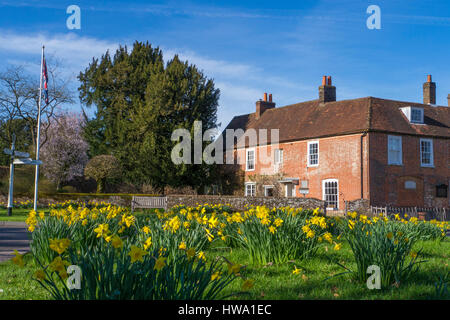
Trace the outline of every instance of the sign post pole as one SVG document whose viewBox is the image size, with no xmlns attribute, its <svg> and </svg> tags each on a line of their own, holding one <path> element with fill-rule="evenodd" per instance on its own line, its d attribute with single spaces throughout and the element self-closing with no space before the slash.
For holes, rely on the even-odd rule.
<svg viewBox="0 0 450 320">
<path fill-rule="evenodd" d="M 13 138 L 11 150 L 11 154 L 10 171 L 9 188 L 8 199 L 7 212 L 8 216 L 12 216 L 13 200 L 14 171 L 14 160 L 15 142 L 16 138 L 14 133 Z"/>
</svg>

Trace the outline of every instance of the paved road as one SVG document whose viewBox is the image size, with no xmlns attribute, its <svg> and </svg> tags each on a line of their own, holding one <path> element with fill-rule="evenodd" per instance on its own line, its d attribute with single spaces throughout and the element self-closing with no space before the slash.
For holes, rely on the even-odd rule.
<svg viewBox="0 0 450 320">
<path fill-rule="evenodd" d="M 22 254 L 29 251 L 30 234 L 27 230 L 27 225 L 23 222 L 0 222 L 0 262 L 2 262 L 11 259 L 15 250 Z"/>
</svg>

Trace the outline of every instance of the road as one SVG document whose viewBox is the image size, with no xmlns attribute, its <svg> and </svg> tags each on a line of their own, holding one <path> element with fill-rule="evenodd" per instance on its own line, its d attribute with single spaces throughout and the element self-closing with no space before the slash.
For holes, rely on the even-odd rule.
<svg viewBox="0 0 450 320">
<path fill-rule="evenodd" d="M 27 230 L 27 225 L 23 222 L 4 222 L 0 221 L 0 262 L 2 262 L 11 259 L 15 250 L 22 254 L 29 251 L 30 234 Z"/>
</svg>

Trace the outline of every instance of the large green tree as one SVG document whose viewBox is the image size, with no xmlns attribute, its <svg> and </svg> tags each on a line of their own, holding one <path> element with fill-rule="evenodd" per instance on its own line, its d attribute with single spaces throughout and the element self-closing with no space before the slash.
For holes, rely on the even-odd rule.
<svg viewBox="0 0 450 320">
<path fill-rule="evenodd" d="M 186 164 L 176 165 L 171 160 L 171 150 L 177 142 L 171 140 L 172 132 L 178 128 L 183 128 L 193 133 L 194 121 L 202 121 L 202 131 L 216 127 L 219 90 L 214 87 L 214 82 L 206 77 L 197 67 L 181 60 L 176 56 L 165 64 L 161 50 L 146 43 L 135 42 L 130 53 L 126 47 L 120 47 L 112 58 L 108 52 L 99 59 L 94 59 L 87 69 L 79 75 L 80 84 L 80 100 L 87 105 L 96 107 L 95 117 L 87 120 L 85 131 L 86 139 L 90 145 L 90 155 L 111 154 L 119 159 L 127 181 L 137 184 L 148 183 L 162 189 L 166 186 L 188 186 L 199 188 L 211 181 L 212 166 L 204 164 Z"/>
</svg>

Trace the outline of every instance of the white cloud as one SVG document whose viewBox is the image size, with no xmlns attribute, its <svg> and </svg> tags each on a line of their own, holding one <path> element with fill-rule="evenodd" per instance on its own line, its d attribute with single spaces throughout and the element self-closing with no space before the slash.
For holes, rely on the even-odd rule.
<svg viewBox="0 0 450 320">
<path fill-rule="evenodd" d="M 90 62 L 93 57 L 99 57 L 109 49 L 110 51 L 114 50 L 118 47 L 118 43 L 87 37 L 81 37 L 72 33 L 49 36 L 41 33 L 32 35 L 24 35 L 6 31 L 0 29 L 0 48 L 3 52 L 27 55 L 40 56 L 42 44 L 46 47 L 46 55 L 52 55 L 62 60 L 72 69 L 78 72 Z"/>
<path fill-rule="evenodd" d="M 200 56 L 192 51 L 163 48 L 163 51 L 166 61 L 172 58 L 177 53 L 181 60 L 186 60 L 190 63 L 195 64 L 198 68 L 202 70 L 208 75 L 212 75 L 215 77 L 227 77 L 231 78 L 244 77 L 248 77 L 256 73 L 262 72 L 261 70 L 255 67 L 248 65 L 239 63 L 229 62 L 221 60 L 212 59 L 207 57 Z"/>
<path fill-rule="evenodd" d="M 216 87 L 221 90 L 218 114 L 218 122 L 222 123 L 222 127 L 226 126 L 233 116 L 253 112 L 255 101 L 262 97 L 263 91 L 276 92 L 280 98 L 295 90 L 302 91 L 308 90 L 310 86 L 305 86 L 275 75 L 268 70 L 248 64 L 217 59 L 200 55 L 192 50 L 184 50 L 173 48 L 163 48 L 164 57 L 167 62 L 177 53 L 182 60 L 186 60 L 203 70 L 206 76 L 214 79 Z M 113 53 L 119 46 L 118 42 L 107 40 L 102 40 L 90 37 L 83 37 L 72 33 L 64 34 L 58 34 L 50 36 L 42 33 L 26 35 L 0 30 L 0 50 L 5 57 L 7 63 L 25 66 L 29 70 L 39 70 L 39 64 L 42 44 L 46 46 L 46 57 L 52 56 L 62 61 L 65 74 L 73 77 L 74 91 L 76 87 L 76 76 L 82 70 L 87 67 L 93 57 L 99 57 L 108 50 Z M 129 48 L 131 42 L 121 42 L 122 45 L 128 44 Z M 287 101 L 292 104 L 298 101 Z"/>
</svg>

